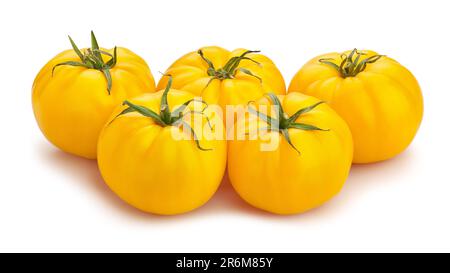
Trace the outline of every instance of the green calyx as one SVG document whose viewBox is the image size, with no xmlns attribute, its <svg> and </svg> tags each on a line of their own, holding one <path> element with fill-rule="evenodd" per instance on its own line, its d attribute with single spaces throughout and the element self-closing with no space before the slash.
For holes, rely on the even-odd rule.
<svg viewBox="0 0 450 273">
<path fill-rule="evenodd" d="M 319 62 L 330 66 L 336 69 L 340 74 L 343 78 L 356 76 L 358 73 L 362 72 L 366 68 L 367 64 L 374 63 L 385 55 L 375 55 L 368 58 L 363 58 L 366 53 L 359 51 L 355 48 L 349 55 L 343 54 L 341 56 L 341 63 L 337 64 L 335 59 L 331 58 L 327 58 L 319 59 Z"/>
<path fill-rule="evenodd" d="M 114 52 L 113 54 L 100 50 L 98 43 L 93 31 L 91 31 L 91 47 L 82 52 L 77 46 L 70 36 L 68 36 L 73 49 L 76 53 L 80 59 L 80 61 L 69 61 L 57 64 L 53 67 L 52 71 L 52 75 L 53 75 L 55 68 L 59 66 L 69 65 L 70 66 L 77 66 L 84 67 L 90 69 L 95 69 L 101 71 L 104 75 L 107 81 L 107 90 L 109 95 L 112 87 L 112 79 L 110 69 L 116 65 L 117 61 L 117 47 L 114 47 Z M 110 58 L 106 63 L 103 59 L 102 54 L 109 56 Z"/>
<path fill-rule="evenodd" d="M 262 79 L 249 70 L 245 68 L 239 67 L 240 62 L 243 60 L 248 60 L 255 63 L 255 64 L 260 65 L 260 63 L 249 57 L 246 55 L 253 53 L 258 53 L 261 51 L 254 51 L 248 50 L 242 53 L 241 55 L 230 58 L 225 65 L 221 68 L 215 68 L 214 64 L 206 57 L 200 48 L 197 52 L 200 56 L 208 65 L 207 74 L 212 77 L 210 81 L 215 79 L 222 80 L 227 79 L 231 79 L 235 78 L 236 73 L 239 71 L 246 74 L 256 78 L 257 78 L 261 83 Z"/>
<path fill-rule="evenodd" d="M 168 94 L 171 88 L 172 82 L 172 78 L 173 77 L 169 76 L 170 78 L 161 98 L 160 109 L 159 113 L 156 112 L 144 106 L 134 104 L 127 100 L 123 101 L 123 105 L 129 106 L 121 112 L 116 118 L 127 113 L 133 112 L 137 112 L 144 116 L 151 118 L 155 123 L 163 127 L 170 126 L 183 126 L 189 129 L 193 136 L 197 146 L 202 151 L 212 150 L 201 147 L 197 136 L 193 128 L 183 119 L 186 115 L 193 114 L 197 114 L 204 115 L 207 121 L 210 128 L 212 128 L 208 117 L 204 113 L 205 109 L 209 106 L 202 100 L 199 101 L 205 105 L 206 105 L 201 111 L 197 111 L 193 110 L 185 111 L 191 102 L 195 101 L 195 99 L 192 99 L 185 102 L 180 106 L 173 111 L 170 110 L 168 102 Z"/>
<path fill-rule="evenodd" d="M 329 129 L 322 129 L 313 125 L 301 123 L 295 121 L 303 114 L 309 112 L 324 102 L 325 101 L 321 101 L 307 107 L 301 109 L 289 117 L 284 111 L 280 101 L 276 95 L 272 93 L 266 94 L 278 111 L 276 117 L 271 117 L 264 114 L 250 107 L 249 108 L 249 112 L 256 115 L 269 125 L 266 127 L 259 128 L 259 130 L 275 131 L 281 133 L 288 143 L 294 149 L 300 154 L 300 152 L 293 144 L 290 137 L 289 133 L 289 129 L 297 129 L 310 131 L 313 130 L 325 131 L 329 131 Z"/>
</svg>

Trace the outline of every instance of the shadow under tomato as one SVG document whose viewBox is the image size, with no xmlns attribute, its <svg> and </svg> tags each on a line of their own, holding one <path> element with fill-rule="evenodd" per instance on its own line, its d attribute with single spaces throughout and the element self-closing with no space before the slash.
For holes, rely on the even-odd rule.
<svg viewBox="0 0 450 273">
<path fill-rule="evenodd" d="M 223 213 L 235 213 L 237 212 L 258 214 L 263 213 L 245 203 L 235 192 L 228 180 L 227 173 L 224 177 L 222 182 L 214 196 L 205 204 L 201 207 L 190 212 L 178 215 L 169 216 L 150 214 L 135 208 L 122 200 L 113 192 L 109 188 L 104 182 L 98 169 L 96 160 L 91 160 L 72 155 L 50 146 L 42 141 L 37 152 L 41 158 L 56 169 L 75 179 L 67 179 L 65 183 L 74 181 L 78 182 L 89 191 L 93 191 L 106 203 L 112 206 L 112 208 L 128 216 L 136 219 L 153 221 L 158 220 L 162 222 L 169 222 L 186 218 L 196 217 L 200 217 L 204 215 L 219 215 Z"/>
<path fill-rule="evenodd" d="M 38 152 L 40 155 L 42 160 L 44 160 L 56 169 L 61 170 L 69 176 L 73 178 L 89 191 L 93 191 L 104 201 L 120 212 L 137 217 L 148 217 L 148 214 L 134 208 L 123 201 L 119 197 L 114 194 L 104 182 L 98 169 L 96 160 L 85 159 L 74 155 L 69 154 L 58 149 L 42 143 Z M 70 182 L 75 181 L 72 179 L 68 179 L 64 182 Z"/>
<path fill-rule="evenodd" d="M 384 186 L 388 183 L 393 183 L 400 180 L 403 173 L 407 172 L 413 167 L 415 159 L 413 149 L 408 149 L 393 159 L 391 159 L 375 163 L 365 164 L 353 164 L 351 168 L 349 176 L 341 191 L 333 198 L 320 207 L 311 210 L 298 216 L 305 218 L 312 218 L 328 217 L 332 215 L 336 215 L 347 207 L 352 205 L 352 200 L 359 198 L 365 194 Z M 397 176 L 399 179 L 395 179 Z"/>
<path fill-rule="evenodd" d="M 409 149 L 396 157 L 385 161 L 369 164 L 356 164 L 352 165 L 349 176 L 342 190 L 333 198 L 321 206 L 300 214 L 286 215 L 279 215 L 273 214 L 254 208 L 241 199 L 234 190 L 226 175 L 221 186 L 213 199 L 200 210 L 207 212 L 215 213 L 219 212 L 247 214 L 247 215 L 270 219 L 275 218 L 281 221 L 293 222 L 304 221 L 319 219 L 326 219 L 343 211 L 346 207 L 351 205 L 355 196 L 359 196 L 390 183 L 397 181 L 397 176 L 401 179 L 403 173 L 407 172 L 412 168 L 415 163 L 415 159 L 413 149 Z"/>
<path fill-rule="evenodd" d="M 301 214 L 283 216 L 269 213 L 253 207 L 240 198 L 233 188 L 226 173 L 218 190 L 211 200 L 196 210 L 183 214 L 172 216 L 163 216 L 146 213 L 135 208 L 123 201 L 111 191 L 102 179 L 95 160 L 89 160 L 72 155 L 42 143 L 38 152 L 43 160 L 73 177 L 89 190 L 94 191 L 102 199 L 116 210 L 128 217 L 145 221 L 165 223 L 170 222 L 177 222 L 182 219 L 207 216 L 212 217 L 227 214 L 238 214 L 287 221 L 294 221 L 321 218 L 335 214 L 351 203 L 351 199 L 357 194 L 362 194 L 374 187 L 382 186 L 384 176 L 394 176 L 408 171 L 413 157 L 412 152 L 408 150 L 393 159 L 373 164 L 357 164 L 353 165 L 348 179 L 340 193 L 331 200 L 319 207 Z"/>
<path fill-rule="evenodd" d="M 216 193 L 211 199 L 211 200 L 202 207 L 197 210 L 199 213 L 212 214 L 220 213 L 225 214 L 237 214 L 235 213 L 262 215 L 269 214 L 265 212 L 255 208 L 246 203 L 236 192 L 230 182 L 226 172 L 219 188 Z"/>
<path fill-rule="evenodd" d="M 401 178 L 403 173 L 410 171 L 417 162 L 418 157 L 414 157 L 414 149 L 407 149 L 406 151 L 391 159 L 375 163 L 365 164 L 353 164 L 347 184 L 350 187 L 354 190 L 361 188 L 374 187 L 381 186 L 385 183 L 391 183 L 394 181 L 393 177 L 397 177 Z"/>
</svg>

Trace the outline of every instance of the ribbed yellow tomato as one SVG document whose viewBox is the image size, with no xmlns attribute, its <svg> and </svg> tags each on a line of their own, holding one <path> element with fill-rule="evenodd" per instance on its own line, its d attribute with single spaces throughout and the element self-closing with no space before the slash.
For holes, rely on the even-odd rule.
<svg viewBox="0 0 450 273">
<path fill-rule="evenodd" d="M 341 115 L 348 124 L 353 134 L 355 152 L 353 162 L 358 163 L 367 163 L 385 160 L 391 158 L 400 153 L 411 143 L 420 125 L 423 114 L 423 100 L 420 88 L 414 76 L 403 66 L 391 58 L 379 55 L 372 51 L 361 51 L 354 50 L 342 53 L 332 53 L 319 56 L 311 60 L 303 66 L 293 78 L 289 87 L 289 92 L 298 91 L 327 101 L 332 108 Z"/>
<path fill-rule="evenodd" d="M 267 57 L 257 53 L 260 51 L 250 51 L 243 49 L 237 49 L 231 52 L 222 48 L 215 46 L 201 48 L 197 51 L 189 53 L 185 55 L 176 61 L 166 70 L 166 74 L 172 75 L 174 80 L 174 88 L 190 92 L 197 96 L 202 96 L 207 103 L 214 104 L 219 104 L 224 110 L 226 105 L 234 105 L 245 104 L 250 101 L 259 99 L 264 94 L 268 92 L 273 92 L 277 94 L 286 94 L 286 89 L 284 79 L 274 63 Z M 163 88 L 167 82 L 167 78 L 163 77 L 158 84 L 158 89 Z"/>
<path fill-rule="evenodd" d="M 71 39 L 73 49 L 64 51 L 52 59 L 41 69 L 34 82 L 32 90 L 32 104 L 36 120 L 41 130 L 49 141 L 64 151 L 87 158 L 96 159 L 97 141 L 101 129 L 115 107 L 128 97 L 138 95 L 147 92 L 154 92 L 155 88 L 154 80 L 150 70 L 144 60 L 126 48 L 105 49 L 99 48 L 94 36 L 92 34 L 93 48 L 79 50 Z"/>
<path fill-rule="evenodd" d="M 187 106 L 194 97 L 191 93 L 170 89 L 164 91 L 138 96 L 125 103 L 129 108 L 119 107 L 113 115 L 111 120 L 104 128 L 99 138 L 98 149 L 98 165 L 105 182 L 118 196 L 128 203 L 137 208 L 147 212 L 166 215 L 183 213 L 194 209 L 202 205 L 210 199 L 217 189 L 222 179 L 226 164 L 226 144 L 222 120 L 207 109 L 202 112 L 191 112 Z M 194 131 L 197 138 L 198 143 L 192 139 L 179 139 L 177 133 L 191 138 Z M 184 128 L 192 128 L 193 132 L 184 130 L 180 127 L 182 123 L 190 125 Z M 220 137 L 206 137 L 208 132 L 213 135 L 219 132 Z M 201 127 L 205 130 L 205 134 L 200 135 Z M 199 118 L 200 123 L 194 123 L 195 118 Z M 211 127 L 205 126 L 209 120 Z M 165 103 L 164 95 L 169 103 Z"/>
<path fill-rule="evenodd" d="M 228 144 L 228 172 L 231 183 L 240 196 L 251 205 L 267 211 L 279 214 L 290 214 L 303 212 L 318 206 L 325 202 L 338 193 L 347 178 L 351 164 L 353 148 L 351 133 L 344 120 L 339 117 L 330 107 L 314 98 L 298 93 L 291 93 L 285 96 L 270 95 L 269 99 L 265 98 L 259 100 L 255 106 L 250 106 L 248 115 L 236 121 L 236 135 L 234 140 L 230 140 Z M 262 106 L 273 105 L 279 106 L 280 111 L 270 111 L 271 115 L 265 115 L 261 112 Z M 239 138 L 239 132 L 247 134 L 245 139 Z M 252 134 L 257 131 L 259 135 Z"/>
</svg>

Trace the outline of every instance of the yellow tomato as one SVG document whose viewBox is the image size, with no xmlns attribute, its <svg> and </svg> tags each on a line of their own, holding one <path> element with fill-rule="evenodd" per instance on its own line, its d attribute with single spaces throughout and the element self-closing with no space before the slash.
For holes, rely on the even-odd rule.
<svg viewBox="0 0 450 273">
<path fill-rule="evenodd" d="M 123 106 L 116 110 L 111 120 L 104 128 L 99 138 L 98 149 L 98 165 L 105 182 L 119 197 L 136 208 L 148 212 L 167 215 L 183 213 L 194 209 L 202 205 L 210 199 L 217 189 L 222 179 L 226 164 L 226 145 L 222 120 L 208 108 L 202 112 L 186 108 L 181 112 L 177 106 L 189 103 L 194 97 L 191 93 L 170 89 L 154 93 L 141 95 L 126 102 L 127 108 Z M 190 126 L 179 127 L 184 122 Z M 207 133 L 218 136 L 209 138 Z M 168 100 L 168 104 L 164 103 L 164 95 Z M 198 143 L 192 138 L 194 133 Z M 181 140 L 179 135 L 187 137 Z M 194 123 L 196 117 L 200 122 Z M 209 121 L 211 126 L 205 126 Z M 193 131 L 185 129 L 191 127 Z M 202 129 L 206 131 L 201 135 Z"/>
<path fill-rule="evenodd" d="M 298 93 L 292 93 L 285 96 L 270 95 L 269 99 L 263 98 L 254 106 L 250 106 L 248 114 L 243 118 L 238 119 L 235 126 L 236 132 L 235 138 L 228 143 L 228 172 L 231 183 L 241 197 L 250 204 L 260 209 L 279 214 L 290 214 L 303 212 L 318 206 L 322 204 L 339 192 L 347 177 L 351 166 L 353 147 L 351 134 L 347 124 L 330 107 L 314 98 Z M 268 105 L 278 105 L 280 110 L 267 111 L 267 115 L 261 111 Z"/>
<path fill-rule="evenodd" d="M 207 103 L 214 104 L 219 104 L 224 110 L 226 105 L 234 105 L 245 104 L 250 101 L 258 99 L 268 92 L 273 92 L 277 94 L 286 94 L 286 89 L 284 79 L 274 63 L 267 57 L 257 53 L 260 51 L 250 51 L 243 49 L 237 49 L 231 52 L 220 47 L 212 46 L 202 48 L 197 51 L 189 53 L 185 55 L 176 61 L 166 70 L 166 74 L 172 75 L 174 80 L 174 88 L 190 92 L 197 96 L 202 96 Z M 158 89 L 163 88 L 167 82 L 167 78 L 163 77 L 158 84 Z"/>
<path fill-rule="evenodd" d="M 367 163 L 381 161 L 391 158 L 405 150 L 414 138 L 422 119 L 423 113 L 423 100 L 420 88 L 414 76 L 403 66 L 391 58 L 379 55 L 372 51 L 359 51 L 355 50 L 342 53 L 332 53 L 319 56 L 311 60 L 303 66 L 293 78 L 289 87 L 289 92 L 296 91 L 311 95 L 328 102 L 331 107 L 342 116 L 349 126 L 353 135 L 354 145 L 354 163 Z"/>
<path fill-rule="evenodd" d="M 126 48 L 104 49 L 99 47 L 92 33 L 93 48 L 79 50 L 70 38 L 74 49 L 64 51 L 52 59 L 41 69 L 34 82 L 32 90 L 32 104 L 36 120 L 41 130 L 48 140 L 56 146 L 65 151 L 85 158 L 96 159 L 97 140 L 101 129 L 113 110 L 128 97 L 137 95 L 147 92 L 154 92 L 155 88 L 154 80 L 150 70 L 144 60 Z"/>
</svg>

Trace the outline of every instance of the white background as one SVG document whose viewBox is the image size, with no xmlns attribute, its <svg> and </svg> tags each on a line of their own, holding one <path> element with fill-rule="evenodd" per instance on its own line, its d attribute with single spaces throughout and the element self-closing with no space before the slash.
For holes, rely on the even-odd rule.
<svg viewBox="0 0 450 273">
<path fill-rule="evenodd" d="M 0 251 L 149 251 L 153 252 L 200 251 L 275 251 L 303 252 L 318 251 L 450 251 L 450 176 L 449 143 L 450 139 L 449 32 L 450 21 L 448 1 L 305 1 L 154 1 L 11 1 L 3 3 L 0 9 L 0 90 L 1 94 L 0 135 Z M 162 217 L 145 214 L 125 204 L 110 191 L 100 178 L 95 161 L 84 160 L 61 152 L 48 143 L 36 126 L 31 107 L 31 84 L 39 69 L 57 53 L 69 47 L 67 33 L 81 46 L 89 46 L 89 32 L 93 28 L 102 46 L 109 47 L 116 45 L 128 47 L 146 59 L 156 78 L 180 55 L 207 45 L 219 45 L 229 49 L 240 47 L 261 50 L 277 64 L 288 83 L 296 71 L 309 59 L 321 53 L 357 48 L 372 49 L 395 58 L 415 74 L 422 87 L 425 101 L 425 116 L 418 134 L 408 150 L 396 158 L 383 163 L 354 167 L 342 192 L 326 205 L 304 214 L 292 216 L 275 216 L 255 210 L 240 200 L 228 183 L 224 183 L 210 202 L 194 212 L 174 217 Z"/>
</svg>

